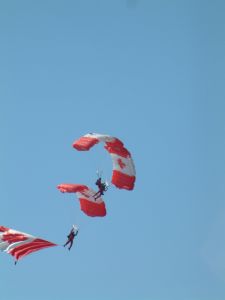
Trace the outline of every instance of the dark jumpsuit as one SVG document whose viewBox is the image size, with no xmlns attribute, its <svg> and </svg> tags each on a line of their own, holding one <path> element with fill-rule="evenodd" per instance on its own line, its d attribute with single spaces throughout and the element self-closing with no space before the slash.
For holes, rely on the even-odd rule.
<svg viewBox="0 0 225 300">
<path fill-rule="evenodd" d="M 68 249 L 70 250 L 73 244 L 74 239 L 75 237 L 78 233 L 78 231 L 75 232 L 74 229 L 72 229 L 67 237 L 68 237 L 68 239 L 66 243 L 65 242 L 64 247 L 69 244 L 70 244 L 69 248 Z"/>
<path fill-rule="evenodd" d="M 99 189 L 97 193 L 94 195 L 95 199 L 99 198 L 101 195 L 104 195 L 104 191 L 105 191 L 107 190 L 106 185 L 105 183 L 101 182 L 101 178 L 98 178 L 98 179 L 95 184 L 97 185 Z"/>
</svg>

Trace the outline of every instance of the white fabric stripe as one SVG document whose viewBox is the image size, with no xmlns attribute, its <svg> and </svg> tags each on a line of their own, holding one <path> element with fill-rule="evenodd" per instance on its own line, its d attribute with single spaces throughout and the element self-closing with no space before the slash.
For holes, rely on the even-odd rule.
<svg viewBox="0 0 225 300">
<path fill-rule="evenodd" d="M 90 189 L 83 191 L 85 192 L 76 192 L 78 198 L 81 199 L 79 198 L 84 198 L 88 200 L 89 201 L 96 203 L 98 203 L 98 204 L 103 202 L 103 199 L 101 197 L 95 200 L 94 196 L 96 193 L 95 191 L 89 188 Z"/>
<path fill-rule="evenodd" d="M 84 137 L 93 138 L 95 138 L 102 142 L 113 142 L 111 141 L 115 140 L 115 138 L 105 134 L 91 133 L 84 135 Z"/>
<path fill-rule="evenodd" d="M 113 165 L 113 170 L 120 171 L 120 172 L 130 176 L 135 176 L 136 173 L 135 168 L 133 161 L 131 157 L 130 158 L 126 158 L 119 156 L 120 155 L 110 153 L 111 157 L 112 157 Z M 121 160 L 126 166 L 123 168 L 121 168 L 118 162 L 118 160 Z"/>
<path fill-rule="evenodd" d="M 1 242 L 0 243 L 0 251 L 5 251 L 9 245 L 8 242 L 4 241 L 3 241 Z"/>
</svg>

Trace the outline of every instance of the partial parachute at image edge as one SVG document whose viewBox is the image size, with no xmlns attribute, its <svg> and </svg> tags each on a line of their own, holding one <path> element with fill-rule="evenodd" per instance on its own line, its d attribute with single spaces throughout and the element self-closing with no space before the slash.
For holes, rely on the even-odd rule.
<svg viewBox="0 0 225 300">
<path fill-rule="evenodd" d="M 22 258 L 27 255 L 45 248 L 56 246 L 59 246 L 56 244 L 39 238 L 26 233 L 15 230 L 4 226 L 0 226 L 0 250 L 5 252 L 13 256 L 16 260 L 16 261 Z"/>
</svg>

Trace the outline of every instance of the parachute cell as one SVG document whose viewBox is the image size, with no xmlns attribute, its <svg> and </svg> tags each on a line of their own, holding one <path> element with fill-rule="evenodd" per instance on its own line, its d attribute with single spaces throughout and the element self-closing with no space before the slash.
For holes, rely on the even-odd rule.
<svg viewBox="0 0 225 300">
<path fill-rule="evenodd" d="M 70 193 L 75 193 L 77 196 L 80 202 L 80 207 L 83 212 L 87 215 L 93 217 L 103 217 L 106 215 L 106 211 L 105 204 L 102 198 L 100 197 L 96 199 L 95 200 L 95 196 L 96 192 L 90 188 L 84 185 L 78 184 L 61 184 L 56 187 L 62 192 L 65 193 L 65 192 Z"/>
<path fill-rule="evenodd" d="M 2 226 L 0 226 L 0 250 L 6 252 L 11 255 L 15 257 L 16 261 L 27 255 L 33 252 L 38 251 L 42 249 L 54 246 L 58 246 L 57 245 L 53 243 L 33 236 L 29 234 L 18 231 Z"/>
<path fill-rule="evenodd" d="M 99 134 L 95 133 L 89 133 L 80 138 L 73 143 L 74 148 L 80 151 L 87 151 L 95 145 L 101 142 L 105 143 L 104 149 L 105 148 L 111 156 L 113 163 L 113 171 L 111 181 L 117 188 L 131 190 L 134 188 L 135 178 L 136 180 L 136 175 L 134 163 L 130 153 L 124 146 L 123 142 L 116 138 L 108 135 Z"/>
</svg>

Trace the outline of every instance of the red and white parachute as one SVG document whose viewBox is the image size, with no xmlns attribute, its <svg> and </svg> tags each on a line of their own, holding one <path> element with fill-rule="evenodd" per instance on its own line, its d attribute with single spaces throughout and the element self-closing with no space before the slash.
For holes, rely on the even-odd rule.
<svg viewBox="0 0 225 300">
<path fill-rule="evenodd" d="M 65 192 L 70 193 L 76 193 L 77 196 L 80 202 L 80 207 L 83 212 L 87 215 L 93 217 L 103 217 L 106 215 L 106 211 L 105 204 L 102 198 L 100 197 L 96 199 L 95 199 L 94 195 L 95 197 L 96 192 L 90 188 L 84 185 L 78 184 L 61 184 L 56 187 L 62 192 L 65 193 Z"/>
<path fill-rule="evenodd" d="M 33 236 L 29 234 L 18 231 L 2 226 L 0 226 L 0 250 L 8 253 L 15 257 L 16 261 L 27 255 L 31 253 L 48 247 L 57 246 L 57 245 L 53 243 Z"/>
<path fill-rule="evenodd" d="M 124 144 L 118 139 L 112 136 L 94 133 L 90 133 L 83 136 L 74 142 L 73 145 L 74 148 L 80 151 L 86 151 L 93 147 L 96 144 L 100 142 L 104 142 L 105 144 L 104 148 L 109 152 L 112 158 L 113 164 L 113 170 L 111 182 L 118 188 L 123 189 L 131 190 L 134 188 L 135 178 L 136 180 L 135 174 L 136 175 L 134 163 L 130 153 L 124 146 Z"/>
</svg>

